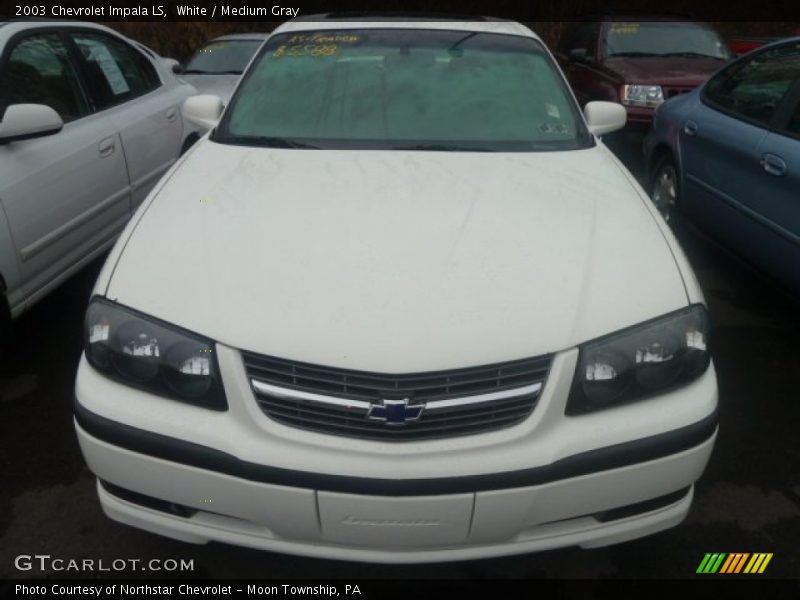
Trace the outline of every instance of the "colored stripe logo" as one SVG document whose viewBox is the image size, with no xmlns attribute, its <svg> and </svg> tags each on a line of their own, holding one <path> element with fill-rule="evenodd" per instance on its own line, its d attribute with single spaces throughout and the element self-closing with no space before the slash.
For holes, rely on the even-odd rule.
<svg viewBox="0 0 800 600">
<path fill-rule="evenodd" d="M 764 573 L 767 566 L 773 557 L 773 553 L 706 553 L 703 559 L 697 569 L 696 573 L 701 574 L 759 574 Z"/>
</svg>

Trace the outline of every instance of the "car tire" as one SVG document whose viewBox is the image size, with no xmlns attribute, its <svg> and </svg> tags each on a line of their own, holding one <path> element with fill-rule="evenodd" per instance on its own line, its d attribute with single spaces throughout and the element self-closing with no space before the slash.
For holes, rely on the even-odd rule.
<svg viewBox="0 0 800 600">
<path fill-rule="evenodd" d="M 679 171 L 671 154 L 665 154 L 656 162 L 653 172 L 650 188 L 650 197 L 656 207 L 668 223 L 674 225 L 678 217 L 681 206 L 681 195 Z"/>
</svg>

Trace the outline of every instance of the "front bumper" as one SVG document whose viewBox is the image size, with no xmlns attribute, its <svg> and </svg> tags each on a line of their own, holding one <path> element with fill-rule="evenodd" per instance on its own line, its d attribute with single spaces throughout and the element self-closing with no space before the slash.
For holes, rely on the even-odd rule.
<svg viewBox="0 0 800 600">
<path fill-rule="evenodd" d="M 114 520 L 161 535 L 192 543 L 218 542 L 320 558 L 395 563 L 462 560 L 516 554 L 576 545 L 592 548 L 630 540 L 675 526 L 687 515 L 692 499 L 692 482 L 699 477 L 711 453 L 716 433 L 700 445 L 675 455 L 635 465 L 536 486 L 473 493 L 401 497 L 348 494 L 256 482 L 156 458 L 117 447 L 95 438 L 77 424 L 78 438 L 88 465 L 103 480 L 111 480 L 154 499 L 168 499 L 158 505 L 98 484 L 98 494 L 105 514 Z M 674 491 L 631 505 L 631 500 L 646 488 Z"/>
<path fill-rule="evenodd" d="M 716 436 L 716 385 L 713 367 L 696 382 L 656 399 L 581 417 L 564 418 L 564 406 L 578 353 L 571 351 L 557 355 L 538 407 L 526 422 L 503 431 L 462 438 L 414 443 L 375 443 L 310 433 L 277 425 L 257 411 L 235 351 L 220 346 L 218 352 L 230 406 L 229 413 L 215 413 L 152 397 L 103 378 L 82 361 L 76 387 L 76 431 L 89 468 L 109 486 L 98 488 L 102 505 L 108 517 L 152 532 L 195 543 L 215 541 L 309 556 L 384 562 L 444 561 L 506 555 L 574 545 L 593 547 L 625 541 L 676 525 L 686 516 L 692 497 L 691 488 L 707 464 Z"/>
</svg>

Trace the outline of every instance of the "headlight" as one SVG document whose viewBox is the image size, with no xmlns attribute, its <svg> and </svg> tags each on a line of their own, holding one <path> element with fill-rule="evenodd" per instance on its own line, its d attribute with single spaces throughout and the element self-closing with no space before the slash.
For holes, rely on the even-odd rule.
<svg viewBox="0 0 800 600">
<path fill-rule="evenodd" d="M 94 298 L 87 311 L 85 326 L 85 351 L 88 362 L 95 368 L 111 378 L 155 394 L 216 410 L 228 410 L 212 341 L 100 298 Z"/>
<path fill-rule="evenodd" d="M 626 105 L 653 108 L 658 106 L 664 102 L 663 92 L 661 86 L 657 85 L 639 85 L 635 84 L 631 85 L 626 84 L 622 86 L 621 93 L 621 102 Z"/>
<path fill-rule="evenodd" d="M 708 343 L 709 322 L 705 308 L 699 304 L 688 308 L 585 344 L 581 346 L 578 364 L 567 406 L 567 414 L 580 414 L 643 399 L 696 379 L 706 371 L 710 362 Z"/>
</svg>

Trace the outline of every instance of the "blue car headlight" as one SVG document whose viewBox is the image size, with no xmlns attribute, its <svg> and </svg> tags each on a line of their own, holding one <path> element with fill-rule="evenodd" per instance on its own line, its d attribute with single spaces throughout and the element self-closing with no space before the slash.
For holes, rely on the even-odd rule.
<svg viewBox="0 0 800 600">
<path fill-rule="evenodd" d="M 567 406 L 567 414 L 582 414 L 643 399 L 689 382 L 701 376 L 711 363 L 708 348 L 709 321 L 706 309 L 698 304 L 688 308 L 581 345 L 578 363 Z"/>
<path fill-rule="evenodd" d="M 116 381 L 165 397 L 216 410 L 227 410 L 227 404 L 219 372 L 213 341 L 96 296 L 91 302 L 87 310 L 85 324 L 85 352 L 88 362 L 96 369 Z"/>
</svg>

